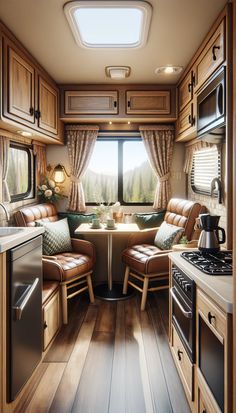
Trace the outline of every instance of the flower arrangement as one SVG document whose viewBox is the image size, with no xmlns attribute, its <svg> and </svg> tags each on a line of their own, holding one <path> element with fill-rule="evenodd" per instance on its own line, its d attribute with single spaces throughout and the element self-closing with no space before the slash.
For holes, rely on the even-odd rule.
<svg viewBox="0 0 236 413">
<path fill-rule="evenodd" d="M 54 202 L 64 197 L 64 195 L 62 193 L 62 188 L 58 185 L 56 185 L 55 181 L 46 177 L 43 184 L 38 187 L 38 191 L 37 193 L 40 198 L 40 200 L 46 202 Z"/>
<path fill-rule="evenodd" d="M 108 203 L 107 206 L 105 203 L 101 203 L 97 205 L 97 206 L 93 208 L 93 210 L 96 215 L 96 217 L 102 220 L 108 215 L 111 215 L 112 211 L 117 208 L 120 207 L 120 202 L 116 202 L 113 204 Z"/>
</svg>

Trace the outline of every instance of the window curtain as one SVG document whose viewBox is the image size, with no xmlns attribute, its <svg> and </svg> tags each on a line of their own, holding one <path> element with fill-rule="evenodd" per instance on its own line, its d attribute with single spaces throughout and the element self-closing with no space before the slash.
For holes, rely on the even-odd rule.
<svg viewBox="0 0 236 413">
<path fill-rule="evenodd" d="M 37 182 L 40 182 L 41 178 L 46 175 L 46 147 L 45 145 L 41 145 L 37 143 L 33 143 L 33 153 L 36 157 L 37 178 Z"/>
<path fill-rule="evenodd" d="M 194 152 L 198 151 L 202 149 L 210 148 L 216 146 L 219 151 L 222 145 L 218 144 L 207 142 L 200 140 L 198 142 L 194 141 L 191 143 L 186 145 L 185 155 L 185 159 L 183 171 L 188 174 L 190 174 L 192 169 L 192 165 Z"/>
<path fill-rule="evenodd" d="M 154 171 L 158 178 L 158 181 L 155 195 L 154 200 L 153 208 L 156 210 L 161 209 L 165 209 L 169 200 L 170 194 L 170 182 L 169 184 L 170 168 L 173 154 L 174 136 L 174 127 L 170 126 L 160 125 L 157 126 L 153 125 L 148 126 L 144 126 L 139 128 L 148 156 L 151 165 Z"/>
<path fill-rule="evenodd" d="M 70 177 L 71 181 L 69 195 L 68 206 L 68 210 L 75 211 L 84 212 L 86 209 L 84 193 L 82 184 L 81 179 L 85 172 L 88 166 L 94 147 L 97 137 L 99 128 L 97 126 L 68 125 L 66 128 L 67 144 L 71 173 Z"/>
<path fill-rule="evenodd" d="M 6 178 L 7 178 L 8 166 L 9 152 L 10 142 L 8 138 L 1 136 L 0 137 L 0 169 L 2 186 L 2 190 L 1 192 L 2 194 L 1 199 L 2 197 L 2 202 L 10 202 L 11 198 L 10 195 Z"/>
</svg>

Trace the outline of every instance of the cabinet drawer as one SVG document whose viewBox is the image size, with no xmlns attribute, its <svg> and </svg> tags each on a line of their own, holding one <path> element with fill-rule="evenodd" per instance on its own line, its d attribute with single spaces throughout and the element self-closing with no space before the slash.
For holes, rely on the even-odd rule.
<svg viewBox="0 0 236 413">
<path fill-rule="evenodd" d="M 159 115 L 170 114 L 170 91 L 127 91 L 126 98 L 126 114 L 154 114 Z"/>
<path fill-rule="evenodd" d="M 199 88 L 211 75 L 222 63 L 225 59 L 224 29 L 225 25 L 224 19 L 210 39 L 203 51 L 200 55 L 197 61 L 196 66 L 196 87 Z"/>
<path fill-rule="evenodd" d="M 193 400 L 193 366 L 180 339 L 174 327 L 172 327 L 173 331 L 172 340 L 172 352 L 174 360 L 186 389 L 190 400 Z"/>
<path fill-rule="evenodd" d="M 65 91 L 65 115 L 70 115 L 93 114 L 118 114 L 118 92 L 116 91 Z"/>
<path fill-rule="evenodd" d="M 198 413 L 222 413 L 211 392 L 200 371 L 198 368 L 197 373 L 198 393 Z"/>
<path fill-rule="evenodd" d="M 46 305 L 44 306 L 43 311 L 44 334 L 44 344 L 43 349 L 45 350 L 57 332 L 60 326 L 60 300 L 59 291 L 57 291 L 52 297 Z"/>
<path fill-rule="evenodd" d="M 197 293 L 197 302 L 198 310 L 201 315 L 204 319 L 204 320 L 216 335 L 220 335 L 221 339 L 225 337 L 227 332 L 227 318 L 225 314 L 221 311 L 219 307 L 210 300 L 209 299 L 202 291 L 198 290 Z"/>
<path fill-rule="evenodd" d="M 184 79 L 179 86 L 178 90 L 179 92 L 179 112 L 181 112 L 187 104 L 189 104 L 192 98 L 193 88 L 192 76 L 192 72 L 190 71 Z"/>
</svg>

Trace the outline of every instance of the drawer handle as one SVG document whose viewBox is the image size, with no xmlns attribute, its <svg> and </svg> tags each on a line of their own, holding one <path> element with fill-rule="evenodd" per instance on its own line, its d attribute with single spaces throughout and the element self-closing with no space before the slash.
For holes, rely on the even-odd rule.
<svg viewBox="0 0 236 413">
<path fill-rule="evenodd" d="M 212 319 L 213 319 L 217 318 L 215 316 L 210 313 L 212 312 L 208 312 L 208 320 L 211 325 L 212 323 Z"/>
<path fill-rule="evenodd" d="M 220 49 L 220 46 L 215 46 L 215 44 L 212 48 L 213 60 L 216 61 L 217 57 L 215 53 L 215 51 Z"/>
<path fill-rule="evenodd" d="M 177 353 L 179 361 L 183 360 L 182 359 L 182 355 L 184 353 L 180 350 L 179 349 Z"/>
<path fill-rule="evenodd" d="M 195 117 L 191 115 L 189 115 L 188 118 L 189 124 L 192 126 L 194 126 L 195 122 Z"/>
<path fill-rule="evenodd" d="M 44 324 L 44 328 L 45 330 L 48 326 L 45 320 Z"/>
</svg>

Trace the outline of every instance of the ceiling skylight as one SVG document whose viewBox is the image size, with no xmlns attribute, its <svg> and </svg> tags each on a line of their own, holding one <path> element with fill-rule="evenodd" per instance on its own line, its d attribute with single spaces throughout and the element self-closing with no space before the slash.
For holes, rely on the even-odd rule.
<svg viewBox="0 0 236 413">
<path fill-rule="evenodd" d="M 64 10 L 76 41 L 80 46 L 88 48 L 135 48 L 143 46 L 147 39 L 151 16 L 151 7 L 147 2 L 139 1 L 75 1 L 64 4 Z"/>
</svg>

